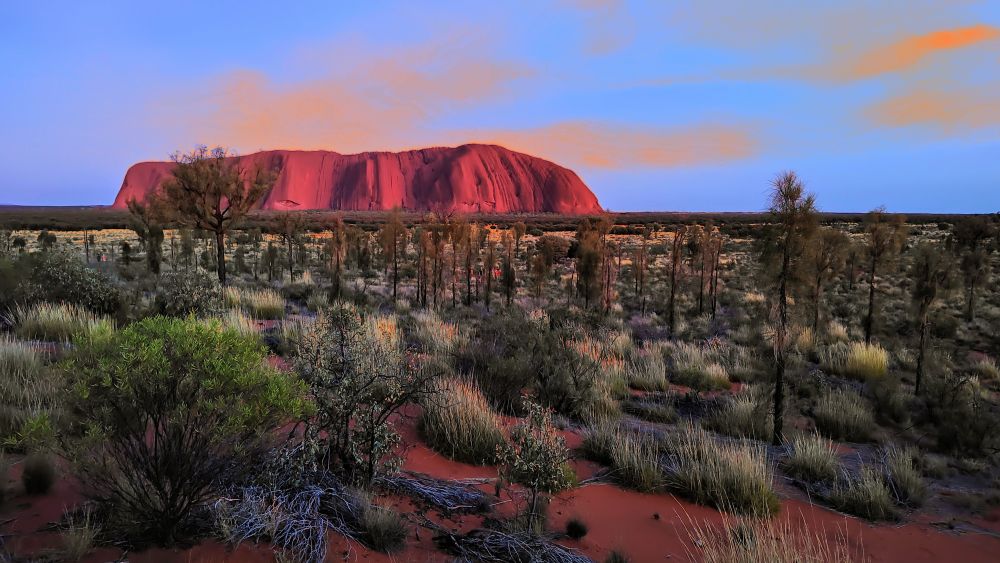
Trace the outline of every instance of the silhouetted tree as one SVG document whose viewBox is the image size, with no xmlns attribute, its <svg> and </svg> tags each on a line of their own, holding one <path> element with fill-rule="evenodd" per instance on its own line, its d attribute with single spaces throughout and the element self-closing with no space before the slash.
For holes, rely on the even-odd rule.
<svg viewBox="0 0 1000 563">
<path fill-rule="evenodd" d="M 921 392 L 921 386 L 925 369 L 925 361 L 930 321 L 929 313 L 936 301 L 950 286 L 953 263 L 950 257 L 934 244 L 930 243 L 922 243 L 916 249 L 913 263 L 910 274 L 913 281 L 913 293 L 912 297 L 917 310 L 917 317 L 919 329 L 919 345 L 916 371 L 915 392 L 918 396 Z"/>
<path fill-rule="evenodd" d="M 869 263 L 869 290 L 868 309 L 865 321 L 865 342 L 870 344 L 873 333 L 875 310 L 875 300 L 879 266 L 885 266 L 885 262 L 895 256 L 900 251 L 906 235 L 905 226 L 905 218 L 900 215 L 893 215 L 887 214 L 884 208 L 877 208 L 867 214 L 864 222 L 867 247 L 867 256 Z"/>
<path fill-rule="evenodd" d="M 830 276 L 841 267 L 844 261 L 848 240 L 847 235 L 834 228 L 823 228 L 817 235 L 809 246 L 803 258 L 806 272 L 810 279 L 812 304 L 812 329 L 818 335 L 821 303 L 824 287 Z"/>
<path fill-rule="evenodd" d="M 679 270 L 681 265 L 683 245 L 687 235 L 687 226 L 681 225 L 674 231 L 671 246 L 670 292 L 668 306 L 668 322 L 671 338 L 674 338 L 676 327 L 676 298 Z"/>
</svg>

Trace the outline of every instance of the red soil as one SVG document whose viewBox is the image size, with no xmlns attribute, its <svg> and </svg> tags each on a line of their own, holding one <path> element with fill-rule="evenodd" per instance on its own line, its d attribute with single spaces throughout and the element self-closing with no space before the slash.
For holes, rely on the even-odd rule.
<svg viewBox="0 0 1000 563">
<path fill-rule="evenodd" d="M 492 145 L 469 144 L 454 148 L 432 148 L 395 153 L 373 152 L 345 155 L 330 151 L 265 151 L 238 157 L 242 168 L 271 170 L 277 174 L 275 185 L 259 204 L 262 209 L 282 210 L 289 209 L 389 210 L 396 208 L 419 211 L 485 213 L 550 212 L 564 214 L 594 214 L 602 211 L 596 197 L 574 172 L 548 161 Z M 113 208 L 126 208 L 130 199 L 142 200 L 171 176 L 171 162 L 142 162 L 129 167 Z"/>
<path fill-rule="evenodd" d="M 686 528 L 690 524 L 718 526 L 725 517 L 713 509 L 695 505 L 668 494 L 640 494 L 609 484 L 591 484 L 557 495 L 549 505 L 549 529 L 556 531 L 563 530 L 568 519 L 576 517 L 587 523 L 590 532 L 579 541 L 564 539 L 560 543 L 578 549 L 599 562 L 613 549 L 621 549 L 635 562 L 675 560 L 688 561 L 697 548 L 690 542 Z M 794 498 L 783 498 L 779 518 L 787 519 L 792 527 L 826 535 L 836 541 L 846 541 L 854 556 L 872 561 L 911 562 L 950 560 L 967 562 L 996 561 L 1000 540 L 985 533 L 959 533 L 934 527 L 934 514 L 918 513 L 904 525 L 870 524 Z M 20 464 L 16 464 L 8 476 L 17 498 L 7 501 L 0 511 L 1 532 L 9 536 L 8 547 L 18 554 L 38 554 L 59 546 L 59 534 L 44 529 L 81 500 L 76 482 L 70 478 L 61 479 L 49 495 L 27 498 L 15 483 L 19 478 Z M 420 440 L 413 422 L 420 409 L 408 408 L 405 417 L 397 420 L 405 446 L 404 469 L 450 479 L 495 478 L 496 468 L 474 466 L 449 460 L 432 451 Z M 245 544 L 234 550 L 216 541 L 207 541 L 188 549 L 158 549 L 129 554 L 129 561 L 152 563 L 274 561 L 269 546 Z M 349 560 L 374 561 L 447 561 L 450 557 L 435 550 L 431 532 L 414 526 L 405 551 L 389 556 L 370 551 L 353 542 L 332 534 L 328 561 Z M 430 520 L 455 530 L 467 531 L 481 524 L 481 516 L 465 516 L 455 523 L 427 513 Z M 582 480 L 592 476 L 601 468 L 590 462 L 578 460 L 572 462 Z M 92 553 L 86 561 L 107 561 L 119 556 L 118 550 L 103 548 Z M 392 497 L 381 500 L 406 513 L 415 511 L 409 499 Z M 997 529 L 996 518 L 987 518 L 968 523 L 989 530 Z M 563 432 L 570 446 L 579 444 L 579 436 L 572 432 Z M 496 508 L 506 515 L 513 507 L 507 501 Z M 487 482 L 480 487 L 491 494 L 494 487 Z"/>
</svg>

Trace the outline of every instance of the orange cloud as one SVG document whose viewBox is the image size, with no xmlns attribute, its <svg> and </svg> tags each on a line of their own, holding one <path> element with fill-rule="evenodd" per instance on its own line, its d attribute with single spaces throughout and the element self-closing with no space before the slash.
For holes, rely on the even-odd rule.
<svg viewBox="0 0 1000 563">
<path fill-rule="evenodd" d="M 498 143 L 512 149 L 548 158 L 562 164 L 579 165 L 597 168 L 618 168 L 640 166 L 663 167 L 686 166 L 746 158 L 758 152 L 760 143 L 753 131 L 746 127 L 709 124 L 679 128 L 651 129 L 601 123 L 570 121 L 531 129 L 481 132 L 472 132 L 470 137 L 486 142 Z"/>
<path fill-rule="evenodd" d="M 938 31 L 908 37 L 889 45 L 872 49 L 861 54 L 857 58 L 845 71 L 849 78 L 867 78 L 883 74 L 901 71 L 915 66 L 925 59 L 936 53 L 964 48 L 1000 37 L 1000 29 L 989 25 L 982 24 Z"/>
<path fill-rule="evenodd" d="M 866 109 L 865 116 L 876 124 L 889 127 L 925 126 L 934 128 L 945 134 L 964 130 L 992 127 L 1000 125 L 1000 88 L 994 86 L 990 92 L 978 90 L 959 90 L 941 91 L 923 90 L 911 92 L 888 98 Z"/>
</svg>

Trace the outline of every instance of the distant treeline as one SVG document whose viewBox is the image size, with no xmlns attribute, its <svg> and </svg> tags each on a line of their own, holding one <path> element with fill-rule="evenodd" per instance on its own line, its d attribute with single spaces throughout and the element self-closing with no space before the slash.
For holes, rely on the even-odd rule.
<svg viewBox="0 0 1000 563">
<path fill-rule="evenodd" d="M 0 229 L 65 231 L 128 228 L 133 224 L 129 211 L 99 206 L 88 207 L 40 206 L 0 206 Z M 639 228 L 656 225 L 667 230 L 675 225 L 711 222 L 717 226 L 735 228 L 742 226 L 767 222 L 769 214 L 761 212 L 621 212 L 613 214 L 616 234 L 631 234 Z M 583 216 L 574 216 L 538 213 L 534 214 L 475 214 L 475 220 L 480 223 L 507 226 L 519 222 L 524 223 L 530 232 L 575 231 Z M 298 211 L 306 216 L 305 230 L 324 231 L 338 217 L 345 223 L 355 225 L 367 230 L 375 230 L 388 218 L 389 212 L 373 211 Z M 245 229 L 259 228 L 264 231 L 275 231 L 278 218 L 286 211 L 259 211 L 251 214 L 241 227 Z M 906 215 L 908 224 L 952 224 L 957 219 L 967 215 L 953 214 L 915 213 Z M 863 218 L 865 213 L 820 213 L 822 223 L 859 223 Z M 405 212 L 401 218 L 406 224 L 422 223 L 428 212 Z M 990 214 L 997 218 L 1000 214 Z"/>
</svg>

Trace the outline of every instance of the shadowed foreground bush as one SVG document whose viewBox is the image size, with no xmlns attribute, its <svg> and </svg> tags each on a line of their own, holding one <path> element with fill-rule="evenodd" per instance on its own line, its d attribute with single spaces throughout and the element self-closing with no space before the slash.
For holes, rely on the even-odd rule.
<svg viewBox="0 0 1000 563">
<path fill-rule="evenodd" d="M 110 329 L 92 331 L 79 339 L 65 366 L 71 389 L 67 406 L 75 416 L 75 424 L 64 431 L 70 456 L 87 493 L 100 503 L 112 520 L 107 523 L 117 536 L 136 542 L 171 543 L 192 510 L 209 499 L 234 473 L 249 470 L 270 429 L 307 409 L 301 385 L 265 365 L 265 349 L 255 340 L 222 328 L 219 324 L 152 316 L 117 332 Z"/>
</svg>

